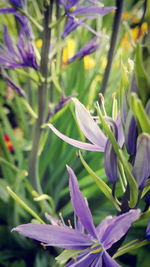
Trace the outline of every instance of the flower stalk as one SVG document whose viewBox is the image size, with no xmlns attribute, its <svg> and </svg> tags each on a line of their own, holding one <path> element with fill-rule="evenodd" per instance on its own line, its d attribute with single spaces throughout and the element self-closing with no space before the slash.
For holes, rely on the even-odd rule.
<svg viewBox="0 0 150 267">
<path fill-rule="evenodd" d="M 38 164 L 39 158 L 38 153 L 41 135 L 41 126 L 44 120 L 45 111 L 46 111 L 45 103 L 47 87 L 48 68 L 48 64 L 49 58 L 48 60 L 50 46 L 51 32 L 51 28 L 50 30 L 49 25 L 51 22 L 52 18 L 53 0 L 50 0 L 50 5 L 46 6 L 45 7 L 43 26 L 44 28 L 42 42 L 43 43 L 41 52 L 40 73 L 43 77 L 43 81 L 40 81 L 39 87 L 38 90 L 38 118 L 36 122 L 35 129 L 34 127 L 33 140 L 32 149 L 29 162 L 29 175 L 31 183 L 34 189 L 40 193 L 42 193 L 42 191 L 39 178 L 38 169 Z"/>
</svg>

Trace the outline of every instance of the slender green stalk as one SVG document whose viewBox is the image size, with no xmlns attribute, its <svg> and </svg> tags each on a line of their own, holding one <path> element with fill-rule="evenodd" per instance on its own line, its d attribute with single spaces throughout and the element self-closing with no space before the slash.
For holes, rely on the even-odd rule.
<svg viewBox="0 0 150 267">
<path fill-rule="evenodd" d="M 114 53 L 116 45 L 118 33 L 119 32 L 119 28 L 121 19 L 121 15 L 122 13 L 124 0 L 116 0 L 116 7 L 117 7 L 114 19 L 112 30 L 110 45 L 110 49 L 109 50 L 107 59 L 107 63 L 105 71 L 103 78 L 101 87 L 100 92 L 101 93 L 104 95 L 106 90 L 107 84 L 108 82 L 111 69 L 113 58 Z"/>
<path fill-rule="evenodd" d="M 38 164 L 39 158 L 38 153 L 41 135 L 41 126 L 44 120 L 45 111 L 46 109 L 45 105 L 46 101 L 47 82 L 48 72 L 48 58 L 50 45 L 51 33 L 51 28 L 50 30 L 49 25 L 51 22 L 52 16 L 53 0 L 50 0 L 50 5 L 46 6 L 45 7 L 44 15 L 43 28 L 44 28 L 42 41 L 43 41 L 42 49 L 41 54 L 40 73 L 44 78 L 44 80 L 40 82 L 38 90 L 38 118 L 36 122 L 33 136 L 33 140 L 32 149 L 29 162 L 29 177 L 33 188 L 41 194 L 42 192 L 40 183 L 39 178 Z"/>
</svg>

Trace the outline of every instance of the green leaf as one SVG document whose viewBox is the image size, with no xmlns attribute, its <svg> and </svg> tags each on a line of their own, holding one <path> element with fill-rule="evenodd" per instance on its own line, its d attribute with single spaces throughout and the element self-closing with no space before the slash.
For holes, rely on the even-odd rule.
<svg viewBox="0 0 150 267">
<path fill-rule="evenodd" d="M 144 109 L 142 102 L 137 96 L 134 92 L 132 95 L 131 93 L 131 107 L 133 111 L 134 114 L 138 120 L 143 131 L 149 133 L 150 133 L 150 120 L 147 115 Z"/>
<path fill-rule="evenodd" d="M 132 241 L 123 246 L 119 248 L 117 252 L 114 254 L 113 258 L 116 258 L 120 256 L 133 250 L 137 249 L 146 245 L 150 243 L 148 240 L 141 240 L 143 241 L 137 240 L 133 240 L 135 241 Z"/>
<path fill-rule="evenodd" d="M 138 42 L 137 44 L 136 51 L 135 68 L 136 77 L 138 85 L 138 91 L 143 103 L 145 104 L 146 100 L 147 100 L 150 93 L 150 82 L 148 78 L 147 74 L 144 68 L 142 56 L 142 48 L 140 44 Z"/>
<path fill-rule="evenodd" d="M 38 215 L 38 214 L 33 211 L 21 198 L 17 196 L 9 186 L 7 186 L 7 190 L 11 197 L 17 202 L 30 214 L 40 222 L 40 223 L 45 224 L 45 223 Z"/>
<path fill-rule="evenodd" d="M 97 175 L 89 166 L 83 158 L 80 152 L 79 151 L 79 156 L 83 165 L 88 172 L 91 176 L 98 186 L 98 187 L 103 193 L 115 206 L 117 210 L 120 210 L 119 203 L 112 195 L 112 191 L 108 185 L 101 179 L 97 176 Z"/>
<path fill-rule="evenodd" d="M 67 249 L 69 250 L 64 250 L 60 255 L 55 258 L 60 264 L 64 264 L 71 258 L 75 258 L 79 253 L 83 251 L 84 250 L 77 250 Z"/>
</svg>

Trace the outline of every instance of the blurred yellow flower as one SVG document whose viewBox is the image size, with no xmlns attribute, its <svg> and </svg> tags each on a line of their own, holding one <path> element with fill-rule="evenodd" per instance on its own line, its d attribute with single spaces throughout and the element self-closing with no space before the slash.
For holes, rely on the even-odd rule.
<svg viewBox="0 0 150 267">
<path fill-rule="evenodd" d="M 39 38 L 36 42 L 36 46 L 37 48 L 41 48 L 42 46 L 42 40 L 40 39 Z"/>
<path fill-rule="evenodd" d="M 136 28 L 131 28 L 130 30 L 130 34 L 126 32 L 121 42 L 121 46 L 126 49 L 130 50 L 132 47 L 132 42 L 131 37 L 133 40 L 134 41 L 135 41 L 139 39 L 139 41 L 140 39 L 141 41 L 144 36 L 148 31 L 148 25 L 145 21 L 140 27 L 138 26 L 134 27 Z"/>
<path fill-rule="evenodd" d="M 96 63 L 95 59 L 88 55 L 84 57 L 84 66 L 85 70 L 88 70 L 92 68 L 96 65 Z"/>
<path fill-rule="evenodd" d="M 62 57 L 62 64 L 65 65 L 67 64 L 69 58 L 70 58 L 74 55 L 75 51 L 75 43 L 74 39 L 68 39 L 67 43 L 63 50 Z"/>
</svg>

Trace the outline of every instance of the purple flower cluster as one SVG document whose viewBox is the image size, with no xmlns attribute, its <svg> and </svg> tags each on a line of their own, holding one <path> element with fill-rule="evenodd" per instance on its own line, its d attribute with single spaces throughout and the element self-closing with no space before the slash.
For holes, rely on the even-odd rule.
<svg viewBox="0 0 150 267">
<path fill-rule="evenodd" d="M 119 267 L 120 265 L 108 254 L 107 250 L 112 247 L 112 245 L 122 238 L 127 232 L 133 222 L 139 219 L 140 215 L 140 209 L 131 210 L 119 216 L 114 217 L 110 216 L 106 217 L 96 228 L 94 225 L 91 213 L 87 203 L 79 189 L 77 179 L 73 171 L 70 167 L 67 167 L 68 172 L 69 176 L 69 182 L 70 194 L 71 200 L 75 215 L 75 219 L 74 224 L 75 229 L 72 228 L 72 226 L 68 226 L 62 222 L 58 221 L 50 216 L 47 215 L 47 218 L 51 221 L 52 225 L 36 224 L 31 223 L 18 226 L 12 230 L 19 233 L 24 236 L 37 240 L 41 242 L 46 246 L 53 246 L 65 249 L 81 250 L 80 251 L 76 258 L 71 260 L 65 267 L 73 267 L 77 266 L 80 267 L 89 266 L 93 267 L 97 266 L 101 267 L 105 265 L 107 267 Z"/>
</svg>

